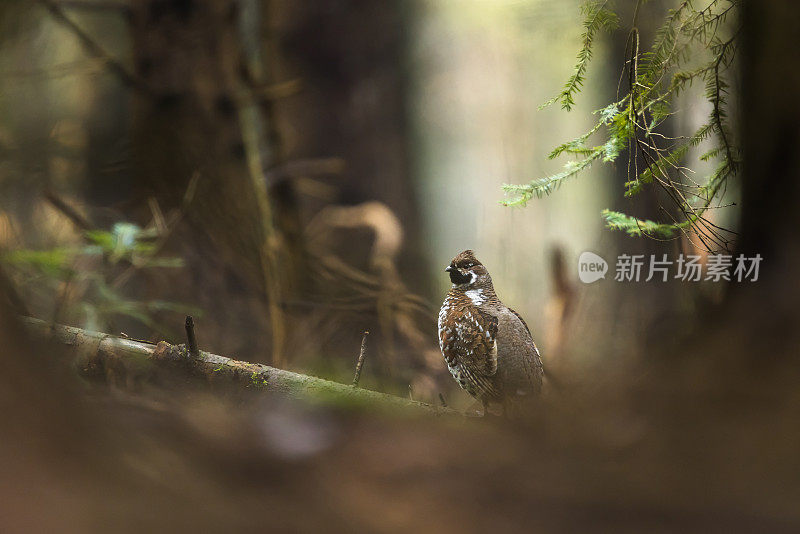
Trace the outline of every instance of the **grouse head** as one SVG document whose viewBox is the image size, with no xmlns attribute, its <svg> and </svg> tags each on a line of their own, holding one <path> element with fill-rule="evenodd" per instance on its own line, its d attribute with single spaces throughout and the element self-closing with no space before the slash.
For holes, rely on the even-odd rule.
<svg viewBox="0 0 800 534">
<path fill-rule="evenodd" d="M 475 256 L 473 250 L 465 250 L 456 256 L 445 270 L 449 273 L 451 281 L 454 287 L 467 290 L 472 289 L 492 289 L 492 283 L 490 275 L 485 267 Z"/>
</svg>

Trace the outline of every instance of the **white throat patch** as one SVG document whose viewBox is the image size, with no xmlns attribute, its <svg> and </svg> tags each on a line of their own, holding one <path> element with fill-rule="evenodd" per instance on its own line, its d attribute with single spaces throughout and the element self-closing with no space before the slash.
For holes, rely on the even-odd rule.
<svg viewBox="0 0 800 534">
<path fill-rule="evenodd" d="M 483 304 L 486 300 L 482 289 L 472 289 L 465 292 L 466 296 L 471 300 L 473 304 L 477 306 Z"/>
</svg>

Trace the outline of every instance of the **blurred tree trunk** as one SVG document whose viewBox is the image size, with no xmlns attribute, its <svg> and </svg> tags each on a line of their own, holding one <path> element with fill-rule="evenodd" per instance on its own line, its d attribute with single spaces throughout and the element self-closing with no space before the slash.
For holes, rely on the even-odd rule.
<svg viewBox="0 0 800 534">
<path fill-rule="evenodd" d="M 758 253 L 765 257 L 765 276 L 775 278 L 787 274 L 794 275 L 800 259 L 800 245 L 797 234 L 800 223 L 800 212 L 797 208 L 800 197 L 800 120 L 800 72 L 797 68 L 796 39 L 791 30 L 800 24 L 800 14 L 793 0 L 774 0 L 769 2 L 746 2 L 743 15 L 744 33 L 742 112 L 742 137 L 744 154 L 742 226 L 741 251 L 750 255 Z M 783 288 L 796 295 L 797 283 L 790 288 Z"/>
<path fill-rule="evenodd" d="M 164 208 L 180 207 L 190 183 L 196 176 L 196 190 L 187 214 L 193 231 L 188 234 L 198 244 L 210 240 L 214 247 L 200 247 L 209 257 L 207 261 L 216 261 L 224 271 L 233 271 L 245 284 L 244 290 L 267 296 L 273 349 L 273 364 L 282 365 L 282 340 L 284 336 L 281 306 L 285 274 L 280 260 L 281 238 L 273 223 L 272 208 L 263 175 L 261 123 L 243 74 L 248 66 L 240 31 L 240 2 L 236 0 L 138 0 L 132 4 L 132 37 L 135 74 L 149 90 L 136 92 L 133 113 L 133 161 L 140 197 L 155 196 Z M 200 281 L 200 287 L 219 285 L 218 272 L 215 280 Z"/>
<path fill-rule="evenodd" d="M 741 133 L 743 150 L 742 194 L 743 202 L 739 252 L 750 258 L 759 253 L 763 258 L 758 282 L 754 284 L 733 284 L 729 320 L 746 325 L 753 336 L 752 350 L 742 350 L 748 364 L 754 368 L 768 368 L 770 363 L 785 363 L 786 358 L 796 359 L 800 336 L 797 328 L 800 291 L 797 277 L 800 272 L 800 240 L 797 233 L 800 226 L 800 135 L 800 72 L 797 68 L 796 39 L 793 33 L 800 23 L 800 13 L 794 0 L 775 0 L 768 2 L 751 1 L 746 2 L 742 18 L 744 39 L 742 69 Z"/>
<path fill-rule="evenodd" d="M 386 205 L 403 221 L 404 241 L 403 252 L 399 257 L 401 275 L 415 287 L 430 283 L 422 266 L 420 240 L 420 212 L 412 181 L 406 116 L 408 76 L 405 63 L 408 4 L 404 2 L 385 2 L 381 0 L 344 0 L 317 2 L 297 2 L 289 0 L 273 0 L 276 7 L 276 21 L 283 61 L 277 62 L 283 79 L 301 79 L 303 86 L 302 92 L 282 102 L 281 111 L 286 124 L 286 154 L 294 159 L 336 156 L 344 159 L 346 180 L 335 182 L 336 192 L 326 200 L 306 199 L 305 207 L 313 213 L 331 202 L 346 205 L 353 205 L 376 200 Z"/>
<path fill-rule="evenodd" d="M 307 353 L 324 352 L 330 359 L 334 347 L 342 348 L 339 356 L 350 358 L 363 330 L 370 330 L 376 354 L 372 369 L 385 376 L 393 375 L 404 389 L 413 380 L 426 349 L 435 347 L 435 339 L 426 334 L 434 319 L 417 312 L 412 320 L 400 308 L 399 301 L 409 293 L 430 294 L 430 280 L 422 256 L 420 211 L 412 177 L 406 116 L 409 74 L 405 63 L 409 3 L 374 0 L 337 0 L 320 2 L 269 1 L 270 15 L 261 19 L 271 24 L 261 33 L 269 40 L 264 47 L 272 52 L 267 59 L 272 83 L 298 80 L 301 90 L 277 102 L 280 158 L 291 163 L 338 157 L 344 164 L 343 169 L 312 172 L 277 173 L 269 178 L 278 211 L 295 198 L 308 225 L 309 250 L 314 256 L 313 300 L 332 307 L 318 310 L 308 328 L 318 333 L 318 347 L 310 347 Z M 374 283 L 374 288 L 352 283 L 345 271 L 365 273 Z M 366 303 L 358 312 L 336 307 L 349 299 Z M 376 254 L 391 234 L 392 254 Z M 335 224 L 333 219 L 347 218 L 348 224 Z M 318 267 L 336 265 L 332 272 Z M 309 343 L 307 335 L 297 343 Z"/>
<path fill-rule="evenodd" d="M 751 258 L 761 254 L 758 282 L 731 282 L 724 302 L 705 310 L 703 328 L 694 334 L 689 350 L 669 353 L 665 361 L 676 362 L 675 355 L 684 356 L 684 365 L 675 367 L 685 379 L 694 375 L 692 387 L 704 390 L 715 388 L 733 390 L 740 405 L 743 395 L 760 395 L 762 399 L 787 394 L 796 401 L 798 373 L 797 349 L 800 344 L 798 304 L 800 289 L 796 278 L 800 268 L 800 240 L 796 232 L 800 225 L 800 212 L 797 208 L 800 197 L 800 119 L 800 72 L 796 67 L 795 39 L 792 30 L 800 25 L 800 13 L 794 0 L 750 1 L 744 3 L 742 16 L 741 99 L 737 106 L 741 113 L 738 129 L 743 149 L 743 168 L 740 175 L 743 203 L 737 254 Z"/>
<path fill-rule="evenodd" d="M 264 149 L 269 152 L 264 166 L 267 171 L 267 185 L 275 210 L 275 223 L 284 238 L 285 281 L 289 286 L 288 291 L 295 293 L 301 292 L 309 287 L 308 255 L 305 244 L 304 227 L 301 217 L 300 201 L 295 181 L 290 173 L 284 172 L 288 157 L 284 131 L 287 125 L 280 123 L 278 105 L 284 96 L 293 93 L 298 84 L 298 80 L 283 80 L 280 76 L 282 50 L 276 28 L 276 20 L 281 12 L 277 0 L 244 0 L 244 4 L 250 9 L 252 23 L 244 31 L 250 34 L 248 41 L 248 58 L 250 83 L 256 87 L 256 98 L 264 129 Z"/>
<path fill-rule="evenodd" d="M 229 0 L 140 0 L 134 3 L 132 21 L 133 55 L 137 75 L 152 89 L 152 93 L 137 93 L 133 115 L 133 149 L 139 189 L 143 195 L 155 194 L 164 209 L 180 206 L 192 176 L 199 176 L 191 214 L 198 227 L 220 242 L 225 253 L 240 257 L 257 273 L 260 269 L 260 261 L 257 253 L 264 239 L 257 222 L 260 218 L 247 163 L 247 152 L 239 116 L 240 103 L 244 90 L 240 76 L 242 54 L 237 27 L 238 17 L 237 2 Z"/>
</svg>

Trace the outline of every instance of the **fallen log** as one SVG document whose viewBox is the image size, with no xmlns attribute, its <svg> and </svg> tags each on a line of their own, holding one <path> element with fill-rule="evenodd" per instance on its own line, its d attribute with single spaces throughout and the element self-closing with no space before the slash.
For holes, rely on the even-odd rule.
<svg viewBox="0 0 800 534">
<path fill-rule="evenodd" d="M 154 344 L 68 326 L 53 324 L 33 318 L 23 318 L 30 332 L 55 342 L 73 361 L 79 373 L 87 379 L 136 390 L 143 384 L 167 386 L 169 381 L 180 380 L 205 382 L 214 388 L 233 388 L 273 395 L 277 397 L 356 408 L 408 410 L 428 414 L 459 414 L 454 410 L 289 371 L 279 369 L 262 364 L 240 361 L 202 351 L 193 356 L 185 345 L 172 345 L 164 341 Z"/>
</svg>

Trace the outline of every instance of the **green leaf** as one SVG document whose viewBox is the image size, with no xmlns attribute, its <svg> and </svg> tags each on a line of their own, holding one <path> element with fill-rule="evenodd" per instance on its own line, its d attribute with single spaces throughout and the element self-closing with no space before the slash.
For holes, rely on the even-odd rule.
<svg viewBox="0 0 800 534">
<path fill-rule="evenodd" d="M 104 253 L 110 253 L 114 248 L 115 239 L 111 232 L 99 230 L 89 230 L 84 233 L 84 236 L 91 242 L 102 249 Z"/>
<path fill-rule="evenodd" d="M 76 250 L 72 248 L 62 247 L 39 251 L 26 249 L 16 250 L 3 255 L 3 260 L 11 264 L 33 267 L 52 277 L 63 277 L 77 254 Z"/>
</svg>

